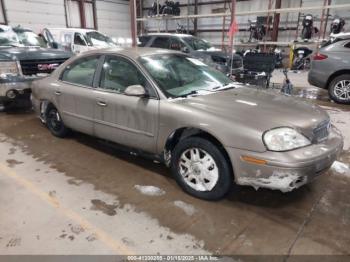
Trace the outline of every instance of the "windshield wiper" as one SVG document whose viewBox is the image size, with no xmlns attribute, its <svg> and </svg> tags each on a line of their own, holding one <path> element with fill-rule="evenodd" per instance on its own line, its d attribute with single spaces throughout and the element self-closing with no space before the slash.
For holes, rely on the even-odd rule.
<svg viewBox="0 0 350 262">
<path fill-rule="evenodd" d="M 180 97 L 186 97 L 191 95 L 195 95 L 199 94 L 200 91 L 203 91 L 214 92 L 213 90 L 203 89 L 199 89 L 197 90 L 192 90 L 191 92 L 181 95 L 177 96 Z"/>
<path fill-rule="evenodd" d="M 232 83 L 227 83 L 221 86 L 214 87 L 213 90 L 217 91 L 220 90 L 226 90 L 235 88 L 234 84 Z"/>
</svg>

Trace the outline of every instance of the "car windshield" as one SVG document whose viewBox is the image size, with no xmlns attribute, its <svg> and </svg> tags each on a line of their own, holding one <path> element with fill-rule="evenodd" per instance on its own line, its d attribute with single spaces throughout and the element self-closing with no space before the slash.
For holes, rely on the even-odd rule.
<svg viewBox="0 0 350 262">
<path fill-rule="evenodd" d="M 17 31 L 16 33 L 18 37 L 20 44 L 24 45 L 25 46 L 33 46 L 46 47 L 45 43 L 44 43 L 43 39 L 33 32 L 32 31 L 28 31 L 22 30 L 24 31 Z"/>
<path fill-rule="evenodd" d="M 156 82 L 166 96 L 172 98 L 181 97 L 185 97 L 189 95 L 206 94 L 225 89 L 233 88 L 233 81 L 222 73 L 206 65 L 199 60 L 179 54 L 155 54 L 157 55 L 146 56 L 139 58 L 140 62 Z"/>
<path fill-rule="evenodd" d="M 25 46 L 36 46 L 45 47 L 45 44 L 41 38 L 37 35 L 31 31 L 22 30 L 16 31 L 14 31 L 11 29 L 7 30 L 0 30 L 0 46 L 14 46 L 18 47 Z"/>
<path fill-rule="evenodd" d="M 194 50 L 199 51 L 203 50 L 207 50 L 211 48 L 213 48 L 211 44 L 205 40 L 194 37 L 184 37 L 183 40 Z"/>
<path fill-rule="evenodd" d="M 11 30 L 7 30 L 5 31 L 1 29 L 0 30 L 0 46 L 20 46 L 19 40 L 16 33 L 15 33 Z"/>
<path fill-rule="evenodd" d="M 94 46 L 105 47 L 116 46 L 116 45 L 111 38 L 96 31 L 86 32 L 86 38 L 89 45 Z"/>
</svg>

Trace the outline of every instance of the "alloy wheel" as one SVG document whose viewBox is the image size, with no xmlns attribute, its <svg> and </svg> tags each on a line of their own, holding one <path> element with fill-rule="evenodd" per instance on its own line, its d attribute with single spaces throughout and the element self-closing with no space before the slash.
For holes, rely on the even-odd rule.
<svg viewBox="0 0 350 262">
<path fill-rule="evenodd" d="M 334 94 L 339 100 L 348 101 L 350 100 L 350 80 L 342 80 L 338 82 L 337 82 L 334 87 Z"/>
</svg>

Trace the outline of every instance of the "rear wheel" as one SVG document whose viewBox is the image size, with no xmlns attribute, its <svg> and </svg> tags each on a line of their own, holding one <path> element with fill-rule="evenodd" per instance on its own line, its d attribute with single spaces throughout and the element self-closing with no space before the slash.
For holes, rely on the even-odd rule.
<svg viewBox="0 0 350 262">
<path fill-rule="evenodd" d="M 231 166 L 221 150 L 214 144 L 206 139 L 195 137 L 191 137 L 183 140 L 178 143 L 172 153 L 171 170 L 177 182 L 184 191 L 198 198 L 209 200 L 218 200 L 224 197 L 229 191 L 234 182 L 231 173 Z"/>
<path fill-rule="evenodd" d="M 49 107 L 46 114 L 46 121 L 48 129 L 50 130 L 53 135 L 59 137 L 63 138 L 64 137 L 68 134 L 69 130 L 68 129 L 64 124 L 62 119 L 57 109 L 53 106 L 49 106 Z"/>
<path fill-rule="evenodd" d="M 344 74 L 333 79 L 329 86 L 328 90 L 330 98 L 336 102 L 342 104 L 350 104 L 350 74 Z"/>
</svg>

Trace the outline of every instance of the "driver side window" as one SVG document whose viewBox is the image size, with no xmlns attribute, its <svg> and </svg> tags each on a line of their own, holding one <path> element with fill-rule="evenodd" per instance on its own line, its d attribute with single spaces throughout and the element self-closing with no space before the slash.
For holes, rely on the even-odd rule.
<svg viewBox="0 0 350 262">
<path fill-rule="evenodd" d="M 83 36 L 79 33 L 75 33 L 74 38 L 74 44 L 77 45 L 86 46 L 85 40 L 84 40 Z"/>
<path fill-rule="evenodd" d="M 99 60 L 99 56 L 92 56 L 88 57 L 85 57 L 80 59 L 76 61 L 72 64 L 68 65 L 61 76 L 61 80 L 67 82 L 80 85 L 91 87 L 93 86 L 93 81 L 97 65 Z"/>
<path fill-rule="evenodd" d="M 156 97 L 156 93 L 143 75 L 136 66 L 126 59 L 121 57 L 107 57 L 103 65 L 100 82 L 100 88 L 117 92 L 118 93 L 124 93 L 125 89 L 129 86 L 134 85 L 142 85 L 146 90 L 151 97 Z"/>
</svg>

